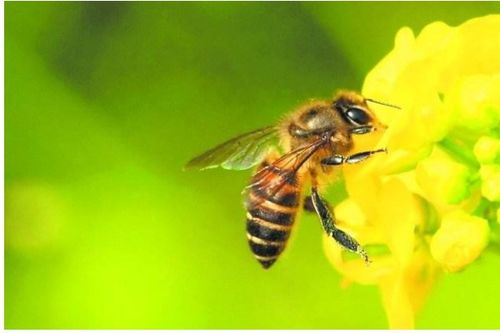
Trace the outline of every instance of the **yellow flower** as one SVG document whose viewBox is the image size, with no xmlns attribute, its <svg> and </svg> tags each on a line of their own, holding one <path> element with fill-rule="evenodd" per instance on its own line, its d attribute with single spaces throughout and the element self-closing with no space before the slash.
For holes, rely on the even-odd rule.
<svg viewBox="0 0 500 333">
<path fill-rule="evenodd" d="M 347 254 L 325 236 L 324 245 L 327 256 L 334 266 L 343 276 L 345 285 L 352 282 L 379 286 L 390 328 L 414 328 L 415 316 L 441 272 L 458 272 L 476 260 L 487 245 L 491 228 L 488 224 L 500 221 L 500 210 L 496 202 L 500 201 L 500 40 L 500 15 L 491 15 L 470 20 L 457 27 L 451 27 L 441 22 L 432 23 L 425 27 L 416 39 L 410 28 L 402 28 L 396 35 L 394 48 L 366 77 L 363 89 L 363 96 L 401 106 L 400 110 L 373 105 L 380 120 L 389 127 L 384 132 L 355 138 L 357 151 L 386 147 L 390 153 L 386 156 L 377 156 L 366 162 L 343 167 L 348 198 L 336 207 L 336 213 L 340 227 L 353 235 L 365 247 L 373 263 L 367 267 L 360 258 Z"/>
</svg>

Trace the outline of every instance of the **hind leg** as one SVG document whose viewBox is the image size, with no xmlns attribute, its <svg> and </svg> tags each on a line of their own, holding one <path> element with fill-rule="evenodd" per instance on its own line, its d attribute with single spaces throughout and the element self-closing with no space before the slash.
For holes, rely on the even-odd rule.
<svg viewBox="0 0 500 333">
<path fill-rule="evenodd" d="M 321 221 L 323 227 L 326 233 L 336 241 L 340 245 L 344 248 L 352 252 L 358 253 L 364 260 L 368 264 L 370 261 L 368 256 L 366 252 L 356 240 L 345 232 L 339 229 L 335 225 L 336 220 L 334 216 L 331 212 L 325 201 L 321 198 L 316 188 L 314 186 L 312 189 L 311 201 L 314 208 Z"/>
<path fill-rule="evenodd" d="M 309 195 L 305 197 L 303 203 L 303 207 L 304 211 L 306 211 L 310 213 L 316 213 L 316 208 L 315 210 L 314 205 L 312 200 L 312 196 Z M 327 201 L 323 198 L 322 199 L 323 201 L 330 211 L 332 210 L 332 205 Z"/>
</svg>

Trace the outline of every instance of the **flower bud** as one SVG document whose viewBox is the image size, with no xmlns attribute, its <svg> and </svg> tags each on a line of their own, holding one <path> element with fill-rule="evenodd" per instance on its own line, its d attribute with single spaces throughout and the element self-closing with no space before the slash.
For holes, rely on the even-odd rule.
<svg viewBox="0 0 500 333">
<path fill-rule="evenodd" d="M 469 215 L 461 210 L 457 210 L 445 215 L 442 220 L 441 226 L 432 238 L 430 247 L 431 253 L 435 260 L 441 264 L 446 271 L 453 272 L 459 271 L 474 261 L 481 253 L 486 246 L 488 241 L 489 228 L 488 223 L 485 219 Z"/>
<path fill-rule="evenodd" d="M 500 75 L 471 75 L 460 81 L 451 94 L 458 110 L 457 119 L 457 123 L 462 127 L 481 133 L 485 133 L 498 126 L 500 121 L 500 110 L 498 107 L 500 104 Z"/>
<path fill-rule="evenodd" d="M 478 140 L 474 146 L 474 150 L 473 151 L 476 158 L 481 164 L 485 164 L 500 163 L 500 139 L 495 138 L 487 136 L 481 136 Z"/>
<path fill-rule="evenodd" d="M 480 168 L 480 174 L 482 183 L 481 186 L 481 194 L 487 199 L 491 201 L 500 201 L 500 165 L 485 165 Z"/>
<path fill-rule="evenodd" d="M 455 161 L 443 153 L 435 151 L 431 156 L 423 160 L 417 165 L 416 172 L 416 176 L 417 182 L 430 201 L 436 201 L 440 203 L 447 203 L 454 204 L 460 202 L 470 194 L 469 186 L 470 172 L 467 167 Z"/>
</svg>

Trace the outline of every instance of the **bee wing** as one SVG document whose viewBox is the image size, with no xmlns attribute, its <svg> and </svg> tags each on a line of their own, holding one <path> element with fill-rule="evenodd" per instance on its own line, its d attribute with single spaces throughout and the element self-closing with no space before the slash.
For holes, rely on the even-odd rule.
<svg viewBox="0 0 500 333">
<path fill-rule="evenodd" d="M 282 156 L 270 164 L 259 170 L 254 176 L 251 183 L 246 189 L 252 188 L 266 193 L 271 196 L 277 193 L 285 183 L 293 183 L 295 179 L 296 174 L 302 166 L 319 148 L 325 144 L 325 139 L 322 138 L 310 144 L 298 148 Z"/>
<path fill-rule="evenodd" d="M 241 170 L 248 169 L 261 162 L 271 147 L 277 143 L 278 135 L 277 127 L 271 126 L 243 134 L 219 145 L 194 158 L 186 164 L 185 169 L 197 169 L 201 170 L 210 168 L 221 167 L 225 169 L 236 170 Z"/>
</svg>

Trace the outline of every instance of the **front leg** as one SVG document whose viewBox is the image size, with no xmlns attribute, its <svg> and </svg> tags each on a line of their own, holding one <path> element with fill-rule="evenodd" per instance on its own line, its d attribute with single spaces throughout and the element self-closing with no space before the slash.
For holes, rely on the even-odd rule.
<svg viewBox="0 0 500 333">
<path fill-rule="evenodd" d="M 350 164 L 358 163 L 367 159 L 373 155 L 377 153 L 383 152 L 388 153 L 386 148 L 376 150 L 372 151 L 367 151 L 358 153 L 348 156 L 338 155 L 334 155 L 330 157 L 326 158 L 321 161 L 321 164 L 331 166 L 336 165 L 340 165 L 345 163 Z"/>
<path fill-rule="evenodd" d="M 313 205 L 322 223 L 324 229 L 327 234 L 343 247 L 348 250 L 359 254 L 364 260 L 366 264 L 370 263 L 367 253 L 355 239 L 343 231 L 335 227 L 335 218 L 333 214 L 329 210 L 327 206 L 320 196 L 315 187 L 313 187 L 311 197 Z"/>
</svg>

